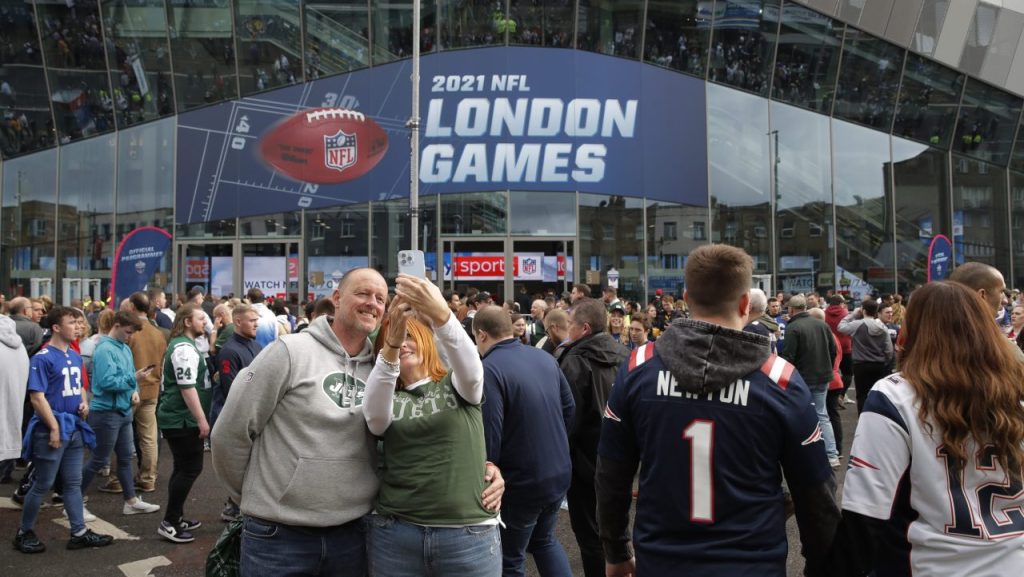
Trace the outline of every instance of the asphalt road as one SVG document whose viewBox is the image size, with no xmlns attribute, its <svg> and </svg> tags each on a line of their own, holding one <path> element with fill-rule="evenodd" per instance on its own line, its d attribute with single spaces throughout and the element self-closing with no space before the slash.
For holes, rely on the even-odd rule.
<svg viewBox="0 0 1024 577">
<path fill-rule="evenodd" d="M 121 511 L 122 496 L 99 492 L 95 489 L 105 480 L 99 477 L 89 492 L 88 509 L 100 518 L 90 526 L 98 532 L 115 533 L 119 538 L 110 546 L 101 549 L 69 551 L 65 549 L 69 529 L 59 524 L 63 520 L 60 507 L 47 507 L 42 510 L 35 531 L 48 548 L 46 552 L 36 555 L 23 555 L 9 545 L 18 527 L 20 512 L 8 498 L 15 485 L 0 485 L 0 537 L 9 544 L 0 545 L 0 575 L 7 577 L 24 577 L 65 575 L 79 577 L 199 577 L 204 575 L 206 554 L 214 544 L 223 526 L 219 518 L 224 496 L 210 466 L 207 453 L 206 468 L 193 490 L 185 509 L 186 516 L 201 521 L 204 526 L 195 532 L 197 540 L 190 544 L 172 544 L 156 534 L 156 530 L 162 517 L 162 512 L 146 515 L 124 516 Z M 561 511 L 557 530 L 558 536 L 568 552 L 574 575 L 582 576 L 581 565 L 566 511 Z M 787 573 L 791 577 L 802 576 L 803 562 L 800 556 L 795 521 L 791 518 L 787 526 L 790 549 Z M 166 498 L 166 481 L 170 472 L 170 454 L 163 443 L 157 492 L 143 495 L 146 501 L 164 505 Z M 856 421 L 856 408 L 849 404 L 843 414 L 846 437 L 843 454 L 847 456 Z M 538 576 L 531 559 L 528 575 Z M 844 472 L 839 470 L 837 480 L 841 486 Z"/>
</svg>

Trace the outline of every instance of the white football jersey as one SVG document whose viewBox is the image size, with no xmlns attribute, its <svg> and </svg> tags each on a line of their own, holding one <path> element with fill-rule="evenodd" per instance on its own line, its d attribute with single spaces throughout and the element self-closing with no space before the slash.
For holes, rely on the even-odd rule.
<svg viewBox="0 0 1024 577">
<path fill-rule="evenodd" d="M 879 381 L 869 395 L 856 430 L 843 492 L 843 509 L 888 522 L 888 529 L 880 544 L 877 575 L 1002 577 L 1024 574 L 1024 489 L 1020 481 L 1012 481 L 995 459 L 991 447 L 970 446 L 969 458 L 962 470 L 958 470 L 942 445 L 940 431 L 931 432 L 919 419 L 917 398 L 910 384 L 898 373 Z"/>
</svg>

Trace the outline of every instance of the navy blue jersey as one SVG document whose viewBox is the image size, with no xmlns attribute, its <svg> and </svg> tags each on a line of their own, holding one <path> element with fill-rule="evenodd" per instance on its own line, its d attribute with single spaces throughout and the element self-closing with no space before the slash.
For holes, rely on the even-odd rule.
<svg viewBox="0 0 1024 577">
<path fill-rule="evenodd" d="M 820 484 L 832 474 L 826 458 L 820 429 L 807 386 L 790 363 L 772 354 L 760 369 L 715 392 L 696 394 L 682 390 L 652 344 L 638 349 L 620 369 L 605 412 L 599 450 L 600 458 L 640 465 L 640 480 L 633 536 L 638 576 L 698 574 L 705 577 L 786 576 L 787 545 L 782 489 L 782 471 L 792 489 Z"/>
<path fill-rule="evenodd" d="M 43 392 L 53 412 L 76 414 L 82 401 L 82 382 L 83 364 L 81 356 L 69 347 L 65 352 L 51 346 L 47 346 L 34 355 L 31 360 L 28 387 L 29 392 Z"/>
</svg>

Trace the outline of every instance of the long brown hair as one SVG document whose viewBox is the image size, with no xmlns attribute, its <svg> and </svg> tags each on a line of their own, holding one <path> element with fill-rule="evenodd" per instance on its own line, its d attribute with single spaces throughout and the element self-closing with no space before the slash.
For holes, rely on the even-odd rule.
<svg viewBox="0 0 1024 577">
<path fill-rule="evenodd" d="M 1015 480 L 1021 477 L 1024 459 L 1024 363 L 1020 362 L 993 320 L 990 306 L 975 292 L 960 283 L 944 281 L 930 283 L 914 292 L 906 309 L 900 362 L 903 375 L 914 389 L 920 403 L 919 416 L 931 433 L 937 427 L 943 443 L 960 468 L 964 466 L 968 453 L 968 443 L 972 440 L 979 446 L 992 444 L 1003 468 Z"/>
<path fill-rule="evenodd" d="M 181 336 L 185 334 L 185 321 L 192 318 L 196 310 L 200 310 L 200 306 L 193 303 L 188 303 L 178 308 L 175 314 L 175 320 L 169 334 L 169 338 L 172 339 Z"/>
</svg>

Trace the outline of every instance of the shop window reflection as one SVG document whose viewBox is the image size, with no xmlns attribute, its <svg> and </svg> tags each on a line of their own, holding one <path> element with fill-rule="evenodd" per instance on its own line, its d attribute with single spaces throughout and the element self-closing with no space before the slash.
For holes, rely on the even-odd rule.
<svg viewBox="0 0 1024 577">
<path fill-rule="evenodd" d="M 845 37 L 836 98 L 833 110 L 834 116 L 876 128 L 887 132 L 891 127 L 903 62 L 906 51 L 894 45 L 847 26 Z"/>
<path fill-rule="evenodd" d="M 445 194 L 441 196 L 441 234 L 458 236 L 469 235 L 503 235 L 507 233 L 508 217 L 508 193 L 504 191 L 496 192 Z"/>
<path fill-rule="evenodd" d="M 975 160 L 953 156 L 953 237 L 954 253 L 957 264 L 974 261 L 991 265 L 998 269 L 1008 278 L 1010 270 L 1009 236 L 1007 206 L 1006 169 Z"/>
<path fill-rule="evenodd" d="M 644 3 L 639 0 L 619 0 L 615 2 L 606 2 L 599 0 L 579 0 L 577 12 L 578 31 L 577 48 L 593 52 L 630 58 L 639 58 L 643 29 L 642 13 Z"/>
<path fill-rule="evenodd" d="M 978 159 L 1006 166 L 1016 127 L 1019 121 L 1022 103 L 1020 98 L 971 78 L 967 82 L 961 106 L 954 145 L 954 150 Z"/>
<path fill-rule="evenodd" d="M 2 222 L 0 228 L 2 232 L 1 275 L 8 283 L 4 290 L 9 298 L 14 295 L 39 296 L 39 279 L 45 279 L 44 286 L 52 291 L 46 293 L 52 297 L 55 264 L 54 249 L 56 234 L 57 153 L 55 149 L 3 162 L 3 182 Z"/>
<path fill-rule="evenodd" d="M 682 297 L 683 279 L 682 269 L 688 255 L 697 247 L 706 243 L 706 225 L 709 209 L 705 206 L 694 206 L 658 201 L 648 201 L 646 215 L 648 231 L 646 265 L 648 282 L 642 303 L 646 303 L 653 297 L 657 288 L 678 298 Z"/>
<path fill-rule="evenodd" d="M 1012 248 L 1014 277 L 1007 283 L 1016 288 L 1024 288 L 1024 173 L 1010 171 L 1010 229 L 1012 233 Z"/>
<path fill-rule="evenodd" d="M 0 157 L 9 158 L 55 145 L 54 128 L 40 46 L 37 34 L 33 6 L 22 0 L 0 0 L 0 39 L 0 60 L 3 64 L 0 68 Z"/>
<path fill-rule="evenodd" d="M 337 0 L 328 4 L 311 0 L 306 0 L 305 8 L 306 38 L 306 79 L 313 80 L 322 76 L 341 73 L 368 66 L 370 61 L 369 48 L 369 12 L 366 0 Z"/>
<path fill-rule="evenodd" d="M 219 0 L 193 0 L 187 3 L 167 2 L 169 34 L 175 74 L 174 79 L 179 112 L 212 103 L 238 98 L 236 71 L 236 54 L 233 36 L 233 19 L 230 4 Z"/>
<path fill-rule="evenodd" d="M 908 54 L 903 76 L 893 129 L 893 135 L 909 138 L 937 147 L 948 148 L 950 143 L 956 118 L 956 109 L 966 76 L 918 55 Z"/>
<path fill-rule="evenodd" d="M 897 283 L 899 292 L 906 295 L 927 281 L 928 273 L 928 250 L 933 239 L 940 234 L 952 239 L 947 156 L 943 151 L 903 139 L 894 138 L 892 142 L 893 158 L 893 177 L 897 250 Z"/>
<path fill-rule="evenodd" d="M 111 84 L 113 88 L 112 101 L 118 126 L 123 127 L 174 113 L 170 56 L 168 47 L 166 14 L 163 0 L 108 0 L 102 4 Z"/>
<path fill-rule="evenodd" d="M 371 0 L 371 9 L 370 13 L 373 43 L 373 64 L 380 64 L 408 57 L 412 55 L 412 3 L 398 4 L 382 0 Z M 424 2 L 421 6 L 421 22 L 420 49 L 423 54 L 433 52 L 436 48 L 436 2 Z"/>
<path fill-rule="evenodd" d="M 173 233 L 173 202 L 174 156 L 176 132 L 175 119 L 170 118 L 119 131 L 118 136 L 117 179 L 117 217 L 119 225 L 124 222 L 128 231 L 141 226 L 156 226 Z"/>
<path fill-rule="evenodd" d="M 302 80 L 301 21 L 299 2 L 292 0 L 235 0 L 235 38 L 239 60 L 239 80 L 243 95 L 261 92 L 272 88 L 294 84 Z"/>
<path fill-rule="evenodd" d="M 438 0 L 439 14 L 440 42 L 442 50 L 446 49 L 505 44 L 507 34 L 517 33 L 517 23 L 506 14 L 506 2 L 495 2 L 491 0 L 466 1 L 462 0 Z"/>
<path fill-rule="evenodd" d="M 269 214 L 238 218 L 239 236 L 243 238 L 250 237 L 258 237 L 297 236 L 301 234 L 301 211 L 293 211 L 291 212 Z"/>
<path fill-rule="evenodd" d="M 580 194 L 578 207 L 580 234 L 578 250 L 580 265 L 577 275 L 580 281 L 591 285 L 592 294 L 600 294 L 600 286 L 606 284 L 608 271 L 613 268 L 619 272 L 619 294 L 621 299 L 638 300 L 644 295 L 641 285 L 643 258 L 643 241 L 636 239 L 635 230 L 637 225 L 644 222 L 644 203 L 642 199 L 613 195 Z M 662 248 L 662 253 L 666 255 L 677 248 L 670 245 Z"/>
<path fill-rule="evenodd" d="M 515 235 L 553 236 L 575 236 L 575 221 L 576 200 L 575 193 L 523 191 L 511 191 L 510 196 L 510 234 Z"/>
</svg>

